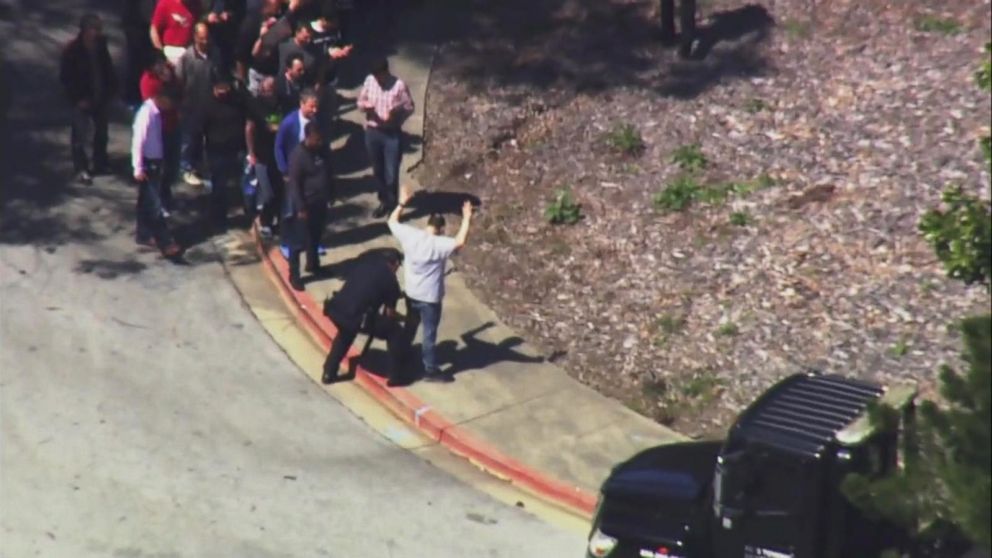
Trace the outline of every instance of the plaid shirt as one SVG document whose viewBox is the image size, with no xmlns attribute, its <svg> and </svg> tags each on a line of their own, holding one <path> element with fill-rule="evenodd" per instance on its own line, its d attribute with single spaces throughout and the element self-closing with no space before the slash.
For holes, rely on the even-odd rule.
<svg viewBox="0 0 992 558">
<path fill-rule="evenodd" d="M 399 129 L 406 117 L 413 113 L 415 108 L 413 100 L 407 85 L 397 77 L 389 90 L 383 90 L 376 79 L 371 75 L 366 78 L 357 101 L 357 106 L 363 110 L 372 108 L 380 120 L 386 120 L 394 110 L 399 109 L 397 116 L 391 123 L 390 127 Z M 378 120 L 367 118 L 365 125 L 369 127 L 378 128 L 383 126 Z"/>
</svg>

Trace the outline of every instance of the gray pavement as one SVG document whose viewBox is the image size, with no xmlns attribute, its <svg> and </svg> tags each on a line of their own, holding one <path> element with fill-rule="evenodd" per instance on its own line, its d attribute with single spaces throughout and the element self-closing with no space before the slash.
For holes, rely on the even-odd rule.
<svg viewBox="0 0 992 558">
<path fill-rule="evenodd" d="M 567 557 L 581 554 L 582 536 L 547 525 L 520 510 L 500 504 L 380 437 L 298 371 L 249 313 L 228 280 L 211 241 L 200 237 L 195 225 L 180 221 L 187 239 L 197 242 L 183 266 L 135 250 L 131 239 L 133 190 L 119 178 L 102 177 L 91 188 L 69 185 L 66 118 L 54 80 L 57 53 L 83 8 L 106 3 L 57 0 L 29 4 L 18 23 L 0 22 L 13 102 L 2 136 L 0 246 L 0 557 L 219 557 L 320 556 L 343 557 Z M 112 128 L 112 152 L 121 160 L 129 134 L 120 122 Z M 193 192 L 180 191 L 185 212 L 197 217 Z"/>
</svg>

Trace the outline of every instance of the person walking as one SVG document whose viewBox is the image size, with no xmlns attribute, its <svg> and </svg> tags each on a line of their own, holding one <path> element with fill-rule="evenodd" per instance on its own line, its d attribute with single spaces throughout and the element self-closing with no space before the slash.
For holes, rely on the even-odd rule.
<svg viewBox="0 0 992 558">
<path fill-rule="evenodd" d="M 178 77 L 184 83 L 181 112 L 181 129 L 182 141 L 180 163 L 184 181 L 188 184 L 195 186 L 203 185 L 199 167 L 202 161 L 203 151 L 203 124 L 206 108 L 212 96 L 212 86 L 214 77 L 222 74 L 218 50 L 211 44 L 210 31 L 206 23 L 200 22 L 195 25 L 194 42 L 179 59 L 176 68 Z"/>
<path fill-rule="evenodd" d="M 116 75 L 103 32 L 101 17 L 90 12 L 81 18 L 78 35 L 65 47 L 60 60 L 60 78 L 66 97 L 73 107 L 71 130 L 71 152 L 77 180 L 84 184 L 91 184 L 93 175 L 107 172 L 108 116 L 109 105 L 117 89 Z M 92 168 L 86 150 L 90 141 L 92 152 Z"/>
<path fill-rule="evenodd" d="M 164 256 L 171 258 L 178 257 L 182 251 L 173 238 L 162 214 L 158 183 L 161 179 L 164 154 L 162 113 L 171 109 L 172 99 L 167 95 L 161 92 L 143 103 L 137 112 L 132 127 L 131 158 L 134 178 L 138 186 L 138 193 L 136 205 L 136 243 L 141 246 L 147 246 L 159 249 Z"/>
<path fill-rule="evenodd" d="M 248 119 L 246 123 L 245 134 L 247 153 L 247 163 L 253 169 L 257 182 L 257 191 L 254 200 L 247 200 L 258 210 L 259 232 L 265 238 L 271 237 L 283 195 L 283 187 L 282 176 L 275 163 L 275 136 L 282 119 L 282 115 L 276 94 L 274 77 L 265 77 L 259 83 L 257 96 L 248 99 Z"/>
<path fill-rule="evenodd" d="M 406 84 L 400 79 L 390 73 L 388 61 L 384 57 L 374 65 L 372 74 L 367 77 L 357 99 L 357 108 L 365 113 L 365 142 L 377 185 L 379 205 L 372 214 L 376 219 L 388 214 L 396 204 L 398 195 L 398 184 L 402 152 L 401 147 L 401 128 L 403 123 L 414 111 L 413 99 Z"/>
<path fill-rule="evenodd" d="M 160 196 L 164 218 L 169 218 L 173 209 L 173 201 L 172 186 L 178 177 L 181 140 L 179 115 L 177 106 L 182 94 L 182 86 L 172 67 L 161 52 L 156 51 L 153 55 L 156 59 L 142 75 L 140 81 L 140 93 L 142 102 L 155 96 L 162 92 L 172 100 L 171 108 L 162 111 L 162 119 L 164 142 L 164 158 L 162 176 L 160 183 Z"/>
<path fill-rule="evenodd" d="M 399 325 L 400 318 L 396 311 L 396 306 L 401 294 L 396 274 L 403 261 L 403 257 L 397 250 L 389 250 L 383 253 L 376 252 L 362 256 L 345 279 L 343 287 L 324 303 L 324 313 L 338 330 L 323 366 L 322 382 L 327 385 L 337 380 L 340 365 L 363 326 L 368 335 L 387 340 L 388 363 L 387 368 L 388 380 L 387 385 L 391 387 L 405 385 L 408 381 L 402 368 L 402 356 L 406 353 L 402 329 Z"/>
<path fill-rule="evenodd" d="M 387 222 L 391 233 L 400 243 L 406 262 L 404 277 L 408 314 L 404 333 L 407 342 L 411 343 L 420 324 L 423 324 L 422 357 L 426 381 L 437 382 L 450 382 L 454 380 L 453 376 L 441 372 L 436 360 L 435 349 L 438 329 L 441 317 L 447 259 L 466 245 L 473 209 L 471 201 L 465 201 L 462 207 L 462 221 L 455 237 L 444 236 L 445 220 L 442 214 L 432 214 L 428 219 L 426 228 L 420 229 L 401 223 L 402 212 L 411 197 L 404 187 L 398 204 L 390 215 Z"/>
<path fill-rule="evenodd" d="M 326 222 L 327 208 L 332 199 L 332 178 L 329 149 L 316 122 L 310 122 L 305 126 L 304 139 L 294 150 L 291 156 L 283 217 L 284 240 L 289 247 L 289 282 L 296 291 L 304 291 L 304 286 L 300 274 L 300 251 L 306 251 L 306 273 L 318 274 L 320 267 L 318 250 Z"/>
<path fill-rule="evenodd" d="M 229 78 L 222 76 L 215 76 L 212 88 L 212 97 L 207 103 L 203 122 L 207 157 L 210 170 L 210 182 L 209 209 L 210 223 L 217 232 L 223 232 L 227 229 L 228 193 L 238 185 L 242 169 L 241 160 L 242 152 L 245 142 L 245 103 L 240 91 L 234 91 Z"/>
<path fill-rule="evenodd" d="M 162 51 L 171 64 L 176 65 L 194 38 L 194 26 L 200 17 L 202 12 L 200 0 L 158 0 L 152 15 L 149 31 L 151 42 L 155 49 Z"/>
</svg>

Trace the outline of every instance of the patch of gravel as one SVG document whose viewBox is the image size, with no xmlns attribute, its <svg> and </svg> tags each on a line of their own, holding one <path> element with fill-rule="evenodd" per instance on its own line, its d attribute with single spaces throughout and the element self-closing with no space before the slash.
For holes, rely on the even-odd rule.
<svg viewBox="0 0 992 558">
<path fill-rule="evenodd" d="M 472 28 L 442 47 L 428 92 L 426 154 L 421 182 L 439 190 L 472 192 L 484 201 L 473 238 L 459 265 L 475 290 L 510 325 L 535 342 L 580 381 L 688 434 L 715 434 L 761 391 L 783 376 L 808 367 L 889 383 L 914 378 L 931 392 L 940 363 L 958 363 L 959 339 L 949 326 L 962 316 L 989 310 L 988 291 L 948 280 L 916 229 L 921 214 L 939 204 L 941 190 L 951 182 L 988 198 L 990 177 L 975 142 L 990 126 L 990 99 L 972 81 L 989 31 L 989 3 L 947 2 L 937 16 L 959 20 L 963 31 L 952 35 L 918 32 L 913 23 L 926 12 L 925 3 L 834 2 L 817 5 L 781 0 L 744 9 L 721 1 L 705 3 L 700 22 L 718 31 L 728 12 L 749 20 L 714 45 L 704 60 L 682 61 L 655 43 L 652 34 L 654 1 L 537 0 L 530 5 L 547 5 L 557 25 L 529 33 L 505 30 L 520 8 L 517 2 L 475 5 Z M 652 198 L 683 171 L 671 160 L 675 148 L 697 143 L 710 164 L 694 177 L 700 186 L 734 182 L 765 186 L 712 204 L 697 203 L 681 213 L 657 209 Z M 543 217 L 546 205 L 558 188 L 568 188 L 582 205 L 583 221 L 573 226 L 550 226 Z M 635 157 L 612 152 L 603 139 L 616 125 L 633 124 L 644 138 L 645 150 Z M 749 225 L 730 224 L 734 212 Z"/>
</svg>

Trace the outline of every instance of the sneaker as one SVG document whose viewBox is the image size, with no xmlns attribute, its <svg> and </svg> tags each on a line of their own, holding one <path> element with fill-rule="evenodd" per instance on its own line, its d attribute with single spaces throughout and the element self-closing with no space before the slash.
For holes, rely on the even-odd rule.
<svg viewBox="0 0 992 558">
<path fill-rule="evenodd" d="M 187 171 L 183 173 L 183 179 L 186 184 L 193 186 L 203 186 L 204 182 L 195 172 L 191 171 Z"/>
<path fill-rule="evenodd" d="M 91 185 L 93 180 L 92 176 L 89 172 L 84 170 L 77 174 L 77 181 L 85 185 Z"/>
<path fill-rule="evenodd" d="M 171 212 L 167 209 L 163 207 L 161 210 L 161 216 L 166 219 L 172 218 L 171 217 Z"/>
<path fill-rule="evenodd" d="M 264 239 L 271 239 L 273 235 L 271 227 L 267 226 L 259 226 L 259 235 Z"/>
</svg>

